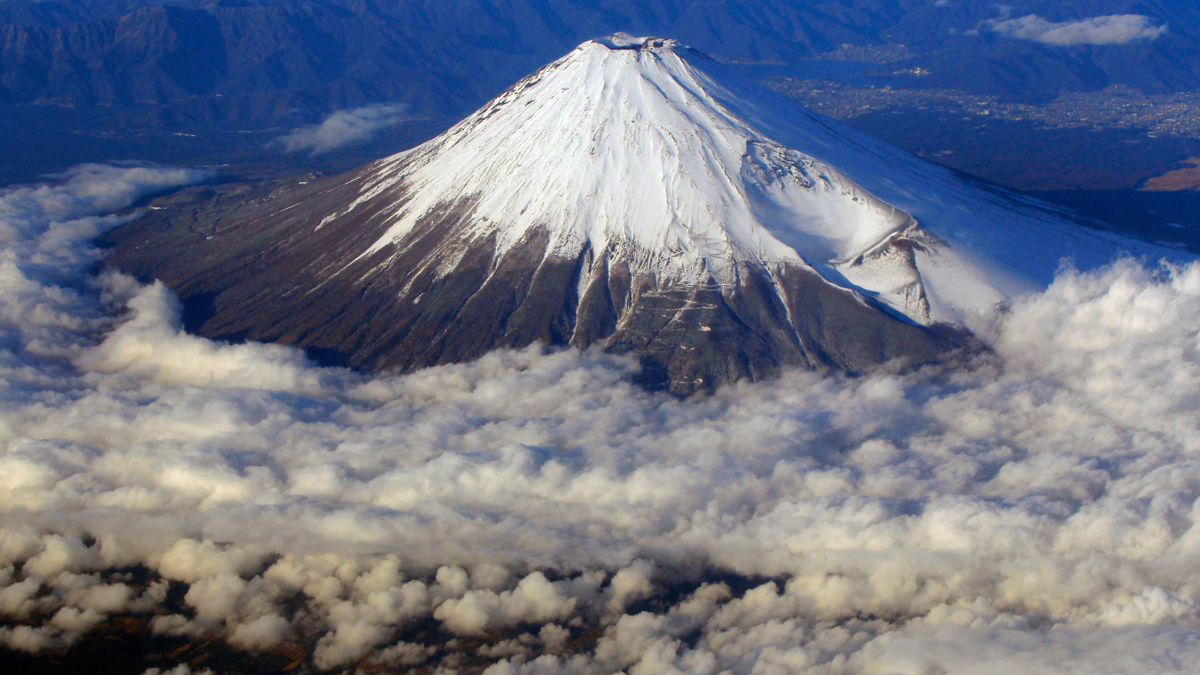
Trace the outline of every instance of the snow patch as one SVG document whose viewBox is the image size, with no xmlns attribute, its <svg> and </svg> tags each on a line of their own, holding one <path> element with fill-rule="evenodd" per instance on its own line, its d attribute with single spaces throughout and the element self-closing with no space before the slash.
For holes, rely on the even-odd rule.
<svg viewBox="0 0 1200 675">
<path fill-rule="evenodd" d="M 611 49 L 639 49 L 648 47 L 653 48 L 671 48 L 679 45 L 676 41 L 653 37 L 635 37 L 623 32 L 617 32 L 606 37 L 597 39 L 594 41 Z"/>
</svg>

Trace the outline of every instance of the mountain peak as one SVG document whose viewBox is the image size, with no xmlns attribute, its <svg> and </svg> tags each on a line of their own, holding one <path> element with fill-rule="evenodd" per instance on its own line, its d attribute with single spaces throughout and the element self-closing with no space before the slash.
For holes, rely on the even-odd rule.
<svg viewBox="0 0 1200 675">
<path fill-rule="evenodd" d="M 858 373 L 895 358 L 926 362 L 967 341 L 962 328 L 1023 292 L 1046 286 L 1065 257 L 1084 269 L 1108 262 L 1119 251 L 1160 255 L 1163 250 L 1074 225 L 1026 200 L 978 184 L 812 113 L 738 78 L 723 66 L 665 39 L 615 36 L 587 43 L 520 82 L 435 139 L 344 176 L 298 183 L 240 207 L 189 210 L 175 225 L 148 228 L 113 255 L 135 274 L 158 276 L 204 303 L 209 315 L 199 331 L 211 337 L 288 341 L 358 367 L 409 369 L 476 358 L 497 347 L 523 347 L 535 341 L 638 354 L 649 381 L 683 394 L 745 377 L 762 378 L 785 365 L 828 366 Z"/>
<path fill-rule="evenodd" d="M 634 272 L 652 274 L 664 281 L 735 285 L 739 263 L 766 265 L 785 263 L 809 266 L 844 286 L 846 275 L 833 265 L 856 259 L 914 228 L 914 218 L 870 194 L 829 164 L 786 147 L 730 110 L 736 97 L 707 70 L 719 66 L 677 49 L 675 41 L 618 34 L 605 43 L 591 42 L 521 82 L 433 142 L 379 163 L 370 194 L 410 184 L 410 196 L 392 212 L 387 230 L 361 257 L 396 248 L 433 211 L 451 203 L 470 203 L 473 224 L 462 232 L 462 247 L 491 236 L 502 255 L 540 230 L 549 238 L 549 253 L 572 255 L 581 248 L 622 251 Z M 914 272 L 899 274 L 889 266 L 886 287 L 898 311 L 923 324 L 933 319 Z"/>
</svg>

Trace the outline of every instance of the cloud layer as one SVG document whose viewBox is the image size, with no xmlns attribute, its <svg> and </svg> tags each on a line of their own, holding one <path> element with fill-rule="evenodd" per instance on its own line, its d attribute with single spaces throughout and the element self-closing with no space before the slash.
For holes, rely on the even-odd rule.
<svg viewBox="0 0 1200 675">
<path fill-rule="evenodd" d="M 285 152 L 308 152 L 312 157 L 348 145 L 365 141 L 384 129 L 397 124 L 404 119 L 405 107 L 400 105 L 373 104 L 368 106 L 351 110 L 337 111 L 328 116 L 321 124 L 301 128 L 271 142 Z"/>
<path fill-rule="evenodd" d="M 1034 14 L 1012 19 L 989 20 L 983 24 L 988 30 L 1006 37 L 1033 41 L 1056 46 L 1093 45 L 1121 45 L 1140 40 L 1156 40 L 1168 31 L 1166 24 L 1159 25 L 1153 18 L 1143 15 L 1126 14 L 1100 16 L 1073 22 L 1053 22 Z"/>
<path fill-rule="evenodd" d="M 262 650 L 303 643 L 312 666 L 487 666 L 489 673 L 810 673 L 1185 672 L 1200 666 L 1200 359 L 1200 264 L 1174 270 L 1124 260 L 1093 274 L 1064 273 L 1046 293 L 1019 300 L 1007 315 L 978 329 L 995 350 L 962 367 L 851 377 L 791 370 L 775 382 L 731 386 L 709 397 L 683 401 L 639 390 L 627 382 L 635 364 L 598 353 L 517 351 L 401 376 L 368 377 L 309 365 L 300 354 L 274 345 L 220 345 L 182 332 L 177 302 L 165 288 L 94 270 L 93 236 L 125 218 L 95 215 L 196 174 L 139 168 L 87 167 L 64 177 L 62 184 L 0 192 L 0 372 L 0 615 L 0 642 L 29 652 L 63 647 L 116 614 L 145 616 L 156 634 L 223 639 L 237 649 Z M 150 570 L 144 582 L 119 574 L 135 564 Z"/>
</svg>

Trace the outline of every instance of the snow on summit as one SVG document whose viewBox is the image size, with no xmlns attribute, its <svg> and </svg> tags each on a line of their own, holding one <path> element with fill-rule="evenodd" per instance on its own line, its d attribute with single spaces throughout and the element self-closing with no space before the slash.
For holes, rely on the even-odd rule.
<svg viewBox="0 0 1200 675">
<path fill-rule="evenodd" d="M 520 83 L 433 142 L 381 163 L 376 191 L 402 180 L 414 198 L 397 211 L 393 225 L 371 248 L 372 252 L 404 237 L 423 216 L 440 204 L 474 198 L 478 234 L 497 233 L 501 249 L 517 245 L 533 227 L 548 227 L 553 234 L 552 249 L 567 254 L 587 240 L 597 251 L 611 246 L 641 256 L 640 267 L 678 280 L 731 282 L 733 260 L 826 262 L 858 255 L 908 227 L 911 217 L 877 200 L 828 165 L 786 149 L 729 112 L 720 100 L 729 94 L 692 62 L 702 58 L 674 41 L 618 35 L 588 43 Z M 415 161 L 417 168 L 402 176 L 388 170 L 391 166 Z"/>
<path fill-rule="evenodd" d="M 549 252 L 573 257 L 582 246 L 624 252 L 634 269 L 681 282 L 734 284 L 739 260 L 768 266 L 783 262 L 808 264 L 831 283 L 873 296 L 920 323 L 962 323 L 970 313 L 987 312 L 1015 295 L 1046 285 L 1065 256 L 1086 268 L 1107 262 L 1122 248 L 1140 249 L 1131 242 L 1069 224 L 1054 216 L 975 187 L 947 171 L 827 120 L 736 78 L 711 59 L 673 40 L 618 34 L 588 42 L 519 83 L 438 138 L 381 162 L 353 205 L 338 216 L 400 187 L 407 198 L 396 201 L 386 232 L 362 254 L 367 256 L 404 239 L 425 216 L 449 204 L 470 203 L 474 237 L 494 236 L 501 252 L 518 245 L 537 227 L 550 231 Z"/>
</svg>

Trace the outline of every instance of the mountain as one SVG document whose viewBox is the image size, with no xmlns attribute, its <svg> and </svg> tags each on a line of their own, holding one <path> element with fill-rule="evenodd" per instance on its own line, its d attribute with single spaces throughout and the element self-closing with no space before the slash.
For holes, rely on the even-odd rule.
<svg viewBox="0 0 1200 675">
<path fill-rule="evenodd" d="M 1068 222 L 1053 212 L 914 157 L 810 112 L 736 75 L 730 68 L 672 40 L 618 36 L 588 42 L 514 86 L 443 134 L 422 145 L 341 176 L 301 179 L 267 187 L 206 188 L 157 204 L 151 215 L 112 234 L 110 263 L 144 278 L 161 278 L 188 303 L 193 330 L 212 337 L 296 344 L 332 361 L 370 369 L 409 369 L 471 359 L 499 347 L 522 347 L 535 341 L 637 354 L 651 383 L 683 394 L 743 378 L 765 378 L 786 364 L 860 372 L 892 359 L 927 362 L 971 341 L 964 328 L 973 317 L 989 315 L 1015 294 L 1046 287 L 1065 256 L 1086 269 L 1109 261 L 1120 250 L 1157 253 L 1151 246 Z"/>
</svg>

